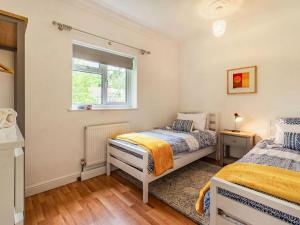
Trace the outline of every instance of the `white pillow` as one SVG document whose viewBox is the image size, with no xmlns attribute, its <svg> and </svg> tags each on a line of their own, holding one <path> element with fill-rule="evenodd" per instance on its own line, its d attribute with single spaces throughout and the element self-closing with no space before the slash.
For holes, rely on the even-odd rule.
<svg viewBox="0 0 300 225">
<path fill-rule="evenodd" d="M 199 130 L 205 130 L 206 126 L 207 113 L 177 113 L 177 119 L 184 120 L 193 120 L 194 124 L 194 129 Z"/>
<path fill-rule="evenodd" d="M 277 120 L 275 124 L 276 128 L 275 143 L 278 144 L 284 144 L 284 133 L 288 133 L 286 132 L 293 133 L 300 133 L 300 118 L 281 118 Z"/>
</svg>

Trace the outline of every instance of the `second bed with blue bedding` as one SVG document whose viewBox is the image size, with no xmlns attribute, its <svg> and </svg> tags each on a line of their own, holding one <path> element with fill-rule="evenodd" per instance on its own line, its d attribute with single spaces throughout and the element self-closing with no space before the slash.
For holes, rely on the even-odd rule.
<svg viewBox="0 0 300 225">
<path fill-rule="evenodd" d="M 282 145 L 274 143 L 274 139 L 268 139 L 260 142 L 249 152 L 241 159 L 237 162 L 248 163 L 252 163 L 270 166 L 277 167 L 289 170 L 300 172 L 300 151 L 284 148 Z M 219 188 L 218 193 L 226 197 L 248 206 L 281 220 L 289 224 L 300 225 L 300 218 L 297 218 L 290 215 L 274 209 L 270 208 L 270 207 L 254 201 L 243 197 L 236 194 L 223 189 Z M 204 203 L 204 208 L 205 214 L 209 215 L 210 203 L 210 192 L 208 191 L 205 196 Z"/>
</svg>

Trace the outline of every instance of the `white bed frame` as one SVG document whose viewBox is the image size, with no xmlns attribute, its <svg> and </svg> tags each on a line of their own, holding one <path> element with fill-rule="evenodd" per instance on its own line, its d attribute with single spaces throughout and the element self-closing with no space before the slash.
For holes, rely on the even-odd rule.
<svg viewBox="0 0 300 225">
<path fill-rule="evenodd" d="M 276 218 L 250 207 L 237 202 L 224 196 L 217 193 L 218 187 L 223 189 L 239 195 L 248 199 L 252 200 L 293 216 L 300 218 L 300 206 L 271 196 L 236 184 L 234 184 L 218 178 L 212 178 L 211 182 L 210 193 L 211 197 L 210 202 L 210 225 L 228 225 L 233 224 L 224 218 L 229 217 L 243 224 L 262 225 L 282 225 L 286 223 Z M 270 121 L 270 126 L 269 133 L 270 137 L 274 137 L 276 130 L 275 125 L 275 121 Z"/>
<path fill-rule="evenodd" d="M 139 180 L 143 182 L 143 202 L 146 203 L 148 202 L 148 187 L 149 183 L 162 177 L 186 165 L 212 153 L 216 151 L 215 146 L 210 147 L 202 149 L 189 154 L 184 155 L 178 159 L 174 159 L 174 167 L 163 174 L 159 176 L 155 176 L 148 172 L 148 152 L 140 147 L 127 144 L 121 144 L 113 139 L 109 139 L 107 146 L 107 176 L 110 176 L 111 168 L 111 164 L 129 174 Z M 211 130 L 218 131 L 218 121 L 217 114 L 210 113 L 208 116 L 208 122 L 207 127 Z M 137 154 L 143 157 L 139 158 L 135 156 L 122 151 L 115 147 L 111 146 L 111 144 L 136 154 Z"/>
<path fill-rule="evenodd" d="M 234 220 L 243 224 L 260 225 L 284 225 L 288 224 L 276 218 L 233 200 L 217 193 L 218 188 L 221 188 L 262 204 L 263 204 L 272 208 L 296 217 L 300 218 L 300 206 L 256 191 L 236 184 L 234 184 L 218 178 L 213 178 L 210 189 L 210 225 L 230 225 L 234 224 L 225 217 L 229 217 Z"/>
</svg>

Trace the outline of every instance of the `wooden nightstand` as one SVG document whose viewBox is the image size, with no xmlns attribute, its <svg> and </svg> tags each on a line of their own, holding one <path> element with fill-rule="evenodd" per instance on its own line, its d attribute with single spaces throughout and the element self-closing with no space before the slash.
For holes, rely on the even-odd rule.
<svg viewBox="0 0 300 225">
<path fill-rule="evenodd" d="M 219 132 L 219 150 L 220 160 L 219 162 L 220 166 L 224 166 L 224 164 L 227 164 L 232 163 L 239 159 L 240 158 L 234 157 L 233 158 L 230 154 L 230 147 L 236 147 L 242 151 L 243 155 L 253 148 L 254 145 L 255 133 L 251 132 L 239 131 L 241 132 L 233 132 L 229 130 L 224 130 Z"/>
</svg>

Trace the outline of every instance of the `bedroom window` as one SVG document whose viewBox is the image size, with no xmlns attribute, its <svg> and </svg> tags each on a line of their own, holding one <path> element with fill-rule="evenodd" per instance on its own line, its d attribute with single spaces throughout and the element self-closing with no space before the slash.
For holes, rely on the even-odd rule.
<svg viewBox="0 0 300 225">
<path fill-rule="evenodd" d="M 134 108 L 136 100 L 135 95 L 135 79 L 134 58 L 132 57 L 124 56 L 109 52 L 79 45 L 73 43 L 72 89 L 72 109 L 85 109 L 90 108 L 94 109 L 109 108 Z"/>
</svg>

